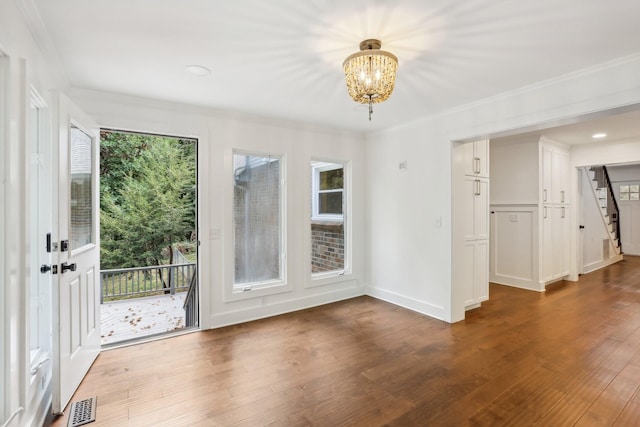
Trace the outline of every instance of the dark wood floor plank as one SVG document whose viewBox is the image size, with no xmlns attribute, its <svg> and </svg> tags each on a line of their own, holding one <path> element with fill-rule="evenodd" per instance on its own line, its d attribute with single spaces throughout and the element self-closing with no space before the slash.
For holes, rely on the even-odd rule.
<svg viewBox="0 0 640 427">
<path fill-rule="evenodd" d="M 640 424 L 640 257 L 625 257 L 625 261 L 581 277 L 579 283 L 560 282 L 539 293 L 491 284 L 491 299 L 475 310 L 468 312 L 465 320 L 452 326 L 367 296 L 262 320 L 102 352 L 72 400 L 98 396 L 97 426 L 332 426 L 517 425 L 606 425 L 627 426 Z M 55 420 L 54 427 L 66 426 L 65 415 Z"/>
</svg>

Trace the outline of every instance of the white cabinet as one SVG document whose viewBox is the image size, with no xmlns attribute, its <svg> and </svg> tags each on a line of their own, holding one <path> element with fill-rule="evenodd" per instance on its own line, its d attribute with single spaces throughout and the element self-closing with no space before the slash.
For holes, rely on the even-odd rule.
<svg viewBox="0 0 640 427">
<path fill-rule="evenodd" d="M 464 210 L 465 214 L 464 233 L 463 235 L 465 240 L 489 239 L 489 179 L 470 176 L 464 176 Z"/>
<path fill-rule="evenodd" d="M 569 258 L 568 254 L 569 248 L 569 211 L 570 207 L 566 205 L 547 205 L 543 207 L 543 223 L 542 268 L 541 281 L 548 281 L 559 279 L 569 274 Z"/>
<path fill-rule="evenodd" d="M 541 248 L 540 281 L 543 283 L 559 279 L 569 274 L 569 211 L 570 207 L 568 190 L 569 184 L 569 174 L 570 166 L 568 152 L 556 145 L 541 143 L 541 168 L 542 172 L 540 197 L 542 202 L 541 219 L 542 244 Z"/>
<path fill-rule="evenodd" d="M 478 307 L 482 301 L 486 301 L 488 297 L 489 269 L 489 240 L 477 240 L 475 241 L 466 241 L 464 245 L 464 253 L 462 267 L 464 274 L 464 281 L 467 285 L 464 290 L 465 309 L 470 309 Z"/>
<path fill-rule="evenodd" d="M 489 283 L 489 168 L 489 140 L 480 140 L 464 144 L 464 167 L 462 207 L 464 219 L 462 232 L 464 240 L 463 258 L 461 262 L 464 292 L 465 309 L 477 308 L 481 302 L 488 299 Z"/>
<path fill-rule="evenodd" d="M 542 169 L 543 173 L 542 184 L 542 203 L 550 203 L 554 204 L 565 203 L 569 203 L 567 187 L 569 183 L 568 175 L 569 169 L 569 157 L 567 153 L 556 148 L 542 145 Z"/>
<path fill-rule="evenodd" d="M 479 140 L 477 141 L 471 142 L 464 144 L 464 174 L 468 176 L 489 177 L 489 140 Z"/>
</svg>

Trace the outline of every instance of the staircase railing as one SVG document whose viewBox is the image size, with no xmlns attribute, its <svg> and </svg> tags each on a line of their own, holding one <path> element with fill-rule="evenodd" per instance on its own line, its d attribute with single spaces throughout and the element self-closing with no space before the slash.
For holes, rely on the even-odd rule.
<svg viewBox="0 0 640 427">
<path fill-rule="evenodd" d="M 613 189 L 607 168 L 604 166 L 594 166 L 590 168 L 594 173 L 594 179 L 598 184 L 598 188 L 606 189 L 606 195 L 604 199 L 606 203 L 605 207 L 607 216 L 608 216 L 618 243 L 618 248 L 621 248 L 620 227 L 620 218 L 618 205 L 614 195 Z"/>
<path fill-rule="evenodd" d="M 199 322 L 199 300 L 197 284 L 197 267 L 193 272 L 191 278 L 189 288 L 185 300 L 183 307 L 185 311 L 185 326 L 190 327 L 197 326 Z"/>
<path fill-rule="evenodd" d="M 618 247 L 621 248 L 620 229 L 619 208 L 616 200 L 614 194 L 613 189 L 607 168 L 603 165 L 602 167 L 606 184 L 607 192 L 607 213 L 611 219 L 614 229 L 615 233 L 618 243 Z"/>
</svg>

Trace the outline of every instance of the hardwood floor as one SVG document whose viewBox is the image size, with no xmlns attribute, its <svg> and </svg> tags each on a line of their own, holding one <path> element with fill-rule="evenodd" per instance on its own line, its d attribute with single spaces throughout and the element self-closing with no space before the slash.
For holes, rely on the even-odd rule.
<svg viewBox="0 0 640 427">
<path fill-rule="evenodd" d="M 577 283 L 560 282 L 542 294 L 491 284 L 490 300 L 468 314 L 466 321 L 450 325 L 369 297 L 360 298 L 236 326 L 190 334 L 102 353 L 75 395 L 73 401 L 97 395 L 97 422 L 91 426 L 304 426 L 380 425 L 405 426 L 444 425 L 540 425 L 545 426 L 640 425 L 640 257 L 626 257 L 625 261 L 585 276 Z M 66 416 L 58 418 L 53 426 L 66 426 Z"/>
</svg>

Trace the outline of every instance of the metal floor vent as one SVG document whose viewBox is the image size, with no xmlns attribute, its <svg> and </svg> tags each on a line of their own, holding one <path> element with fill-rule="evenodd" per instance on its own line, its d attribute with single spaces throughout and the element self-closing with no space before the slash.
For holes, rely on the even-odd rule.
<svg viewBox="0 0 640 427">
<path fill-rule="evenodd" d="M 70 411 L 67 427 L 72 427 L 81 426 L 95 421 L 96 415 L 97 397 L 93 397 L 81 401 L 73 402 Z"/>
</svg>

